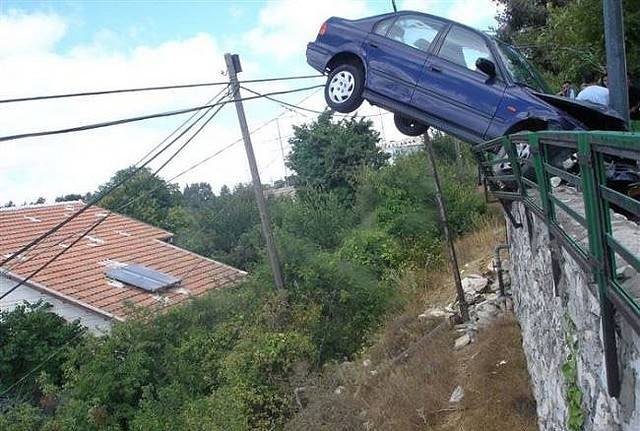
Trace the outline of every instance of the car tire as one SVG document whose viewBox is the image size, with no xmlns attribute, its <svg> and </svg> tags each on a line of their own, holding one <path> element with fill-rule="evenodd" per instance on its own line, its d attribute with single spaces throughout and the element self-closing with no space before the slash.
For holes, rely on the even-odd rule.
<svg viewBox="0 0 640 431">
<path fill-rule="evenodd" d="M 340 113 L 349 113 L 355 111 L 363 103 L 364 79 L 364 74 L 361 68 L 351 64 L 343 64 L 333 69 L 330 73 L 328 77 L 324 92 L 326 103 L 331 109 Z"/>
<path fill-rule="evenodd" d="M 398 114 L 394 114 L 394 123 L 397 129 L 403 134 L 408 136 L 415 137 L 419 136 L 427 132 L 429 126 L 424 124 L 405 116 Z"/>
</svg>

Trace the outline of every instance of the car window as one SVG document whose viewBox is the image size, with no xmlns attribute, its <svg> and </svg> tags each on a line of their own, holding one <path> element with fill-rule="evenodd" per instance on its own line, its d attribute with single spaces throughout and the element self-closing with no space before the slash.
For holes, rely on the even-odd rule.
<svg viewBox="0 0 640 431">
<path fill-rule="evenodd" d="M 485 58 L 489 60 L 494 61 L 492 54 L 486 43 L 484 38 L 474 32 L 458 27 L 453 27 L 447 35 L 438 56 L 474 71 L 476 71 L 476 61 L 480 58 Z"/>
<path fill-rule="evenodd" d="M 415 16 L 401 16 L 394 22 L 387 35 L 390 38 L 423 51 L 427 51 L 438 33 L 443 26 L 440 22 L 423 17 Z"/>
<path fill-rule="evenodd" d="M 393 18 L 388 18 L 381 21 L 376 24 L 373 31 L 377 34 L 382 36 L 386 36 L 388 32 L 389 29 L 393 23 L 396 17 L 391 17 Z"/>
</svg>

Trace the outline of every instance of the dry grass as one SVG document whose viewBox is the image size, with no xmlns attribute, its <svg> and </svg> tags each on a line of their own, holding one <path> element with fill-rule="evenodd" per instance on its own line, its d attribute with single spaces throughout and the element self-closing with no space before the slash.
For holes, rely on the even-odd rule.
<svg viewBox="0 0 640 431">
<path fill-rule="evenodd" d="M 532 395 L 524 356 L 521 347 L 520 328 L 513 317 L 508 317 L 496 323 L 479 334 L 478 341 L 462 351 L 459 357 L 460 383 L 466 392 L 462 404 L 462 410 L 451 415 L 437 431 L 467 430 L 472 431 L 537 431 L 536 402 Z"/>
<path fill-rule="evenodd" d="M 359 363 L 343 364 L 329 374 L 324 372 L 324 379 L 316 381 L 313 390 L 307 392 L 310 403 L 285 429 L 292 430 L 374 430 L 388 431 L 428 429 L 436 424 L 446 410 L 450 394 L 454 387 L 456 368 L 452 360 L 451 335 L 446 325 L 440 325 L 416 343 L 408 356 L 390 363 L 375 364 L 366 368 Z M 339 387 L 344 387 L 343 393 L 338 394 L 334 391 Z"/>
<path fill-rule="evenodd" d="M 444 268 L 437 272 L 413 271 L 399 275 L 397 281 L 404 291 L 414 293 L 415 300 L 401 314 L 391 318 L 378 334 L 372 345 L 357 360 L 326 367 L 323 373 L 305 384 L 305 407 L 287 426 L 287 430 L 375 430 L 502 431 L 537 430 L 535 404 L 530 391 L 525 359 L 522 352 L 519 327 L 513 318 L 504 320 L 481 333 L 476 343 L 458 352 L 453 351 L 454 333 L 443 322 L 416 317 L 427 308 L 452 302 L 455 298 L 451 274 Z M 496 221 L 489 221 L 475 233 L 457 241 L 456 248 L 461 262 L 466 262 L 465 273 L 483 273 L 496 245 L 504 241 L 504 226 Z M 459 410 L 448 405 L 449 396 L 458 384 L 465 389 L 465 396 Z M 372 366 L 363 367 L 364 358 L 371 359 Z M 496 366 L 503 359 L 507 364 Z"/>
</svg>

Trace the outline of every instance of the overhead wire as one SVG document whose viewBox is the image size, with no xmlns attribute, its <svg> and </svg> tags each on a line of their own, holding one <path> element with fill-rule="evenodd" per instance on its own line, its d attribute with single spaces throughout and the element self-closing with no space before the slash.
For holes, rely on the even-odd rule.
<svg viewBox="0 0 640 431">
<path fill-rule="evenodd" d="M 119 181 L 103 191 L 93 198 L 84 206 L 66 219 L 46 232 L 42 234 L 5 259 L 0 263 L 0 267 L 2 267 L 15 258 L 39 243 L 50 235 L 56 232 L 68 223 L 83 213 L 92 206 L 98 203 L 116 189 L 132 178 L 136 175 L 149 164 L 167 150 L 193 127 L 197 121 L 184 130 L 167 144 L 146 161 L 142 164 L 136 167 Z M 211 106 L 220 106 L 219 102 Z"/>
<path fill-rule="evenodd" d="M 35 96 L 15 98 L 0 99 L 0 104 L 54 99 L 93 96 L 128 93 L 177 89 L 196 88 L 200 87 L 228 85 L 228 81 L 222 82 L 211 82 L 188 84 L 169 85 L 121 89 L 117 89 L 93 91 L 57 94 L 40 96 Z M 315 75 L 306 75 L 287 77 L 281 77 L 257 79 L 241 81 L 239 83 L 257 83 L 310 79 L 323 77 L 322 73 Z"/>
<path fill-rule="evenodd" d="M 153 173 L 149 180 L 150 181 L 190 143 L 218 113 L 225 105 L 220 105 L 216 111 L 195 131 L 193 135 L 158 168 Z M 29 257 L 30 262 L 51 247 L 55 247 L 63 243 L 78 232 L 73 232 L 59 241 L 47 247 L 39 253 Z M 149 152 L 138 161 L 134 166 L 137 165 L 149 155 L 170 137 L 183 127 L 187 123 L 185 122 L 179 126 Z M 188 127 L 187 131 L 190 129 L 214 108 L 209 108 L 205 113 L 195 120 L 194 124 Z M 123 211 L 135 202 L 130 200 L 128 203 L 114 210 L 117 212 Z M 226 87 L 210 100 L 212 101 L 218 99 L 223 92 L 227 90 Z M 10 271 L 13 271 L 23 264 L 24 260 L 17 265 L 11 268 Z M 197 114 L 197 112 L 188 119 L 190 120 L 194 118 Z"/>
<path fill-rule="evenodd" d="M 58 349 L 53 352 L 46 358 L 1 393 L 0 396 L 3 396 L 20 384 L 35 372 L 56 356 L 72 342 L 84 335 L 84 332 L 79 332 Z M 167 181 L 170 182 L 198 167 L 235 145 L 242 141 L 242 138 L 232 142 L 189 168 L 184 170 Z M 109 212 L 107 215 L 97 222 L 71 245 L 61 252 L 58 256 L 70 248 L 93 230 L 114 212 Z M 286 110 L 279 115 L 257 127 L 249 133 L 252 134 L 257 132 L 284 115 Z M 180 277 L 184 279 L 199 267 L 202 261 L 199 262 L 193 266 Z M 216 213 L 216 217 L 224 212 L 225 208 L 223 208 Z M 202 126 L 190 139 L 193 139 L 203 128 Z M 303 102 L 312 96 L 313 94 L 302 99 L 299 103 Z M 12 292 L 9 292 L 0 297 L 0 299 L 7 295 Z M 158 313 L 163 309 L 157 309 L 154 313 Z M 36 274 L 32 274 L 27 278 L 29 279 Z M 205 231 L 201 227 L 200 232 Z M 151 193 L 157 189 L 157 188 L 149 192 Z M 12 289 L 17 289 L 18 285 Z M 24 282 L 28 281 L 25 278 Z"/>
<path fill-rule="evenodd" d="M 36 132 L 32 132 L 6 136 L 0 137 L 0 142 L 4 142 L 13 140 L 43 136 L 63 134 L 84 131 L 113 126 L 146 120 L 166 117 L 180 115 L 224 104 L 231 103 L 228 101 L 211 104 L 165 112 L 121 119 L 67 128 Z M 238 100 L 242 101 L 247 101 L 273 95 L 279 95 L 311 90 L 317 88 L 324 86 L 322 85 L 316 85 L 307 87 L 290 90 L 286 90 L 269 93 L 261 96 L 254 96 Z"/>
</svg>

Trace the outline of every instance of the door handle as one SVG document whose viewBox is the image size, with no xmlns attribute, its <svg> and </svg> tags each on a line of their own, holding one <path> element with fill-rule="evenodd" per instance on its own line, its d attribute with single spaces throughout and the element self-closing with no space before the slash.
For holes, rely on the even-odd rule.
<svg viewBox="0 0 640 431">
<path fill-rule="evenodd" d="M 368 45 L 373 48 L 378 48 L 378 45 L 372 42 L 368 42 Z"/>
<path fill-rule="evenodd" d="M 442 71 L 442 69 L 436 66 L 432 65 L 431 66 L 430 64 L 429 69 L 434 72 L 441 73 Z"/>
</svg>

